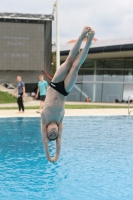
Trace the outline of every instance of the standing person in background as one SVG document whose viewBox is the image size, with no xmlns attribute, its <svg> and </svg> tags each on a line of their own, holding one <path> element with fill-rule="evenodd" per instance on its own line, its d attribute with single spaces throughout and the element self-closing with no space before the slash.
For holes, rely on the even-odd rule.
<svg viewBox="0 0 133 200">
<path fill-rule="evenodd" d="M 25 94 L 25 84 L 22 80 L 21 76 L 17 76 L 17 83 L 18 81 L 17 86 L 14 91 L 12 95 L 13 97 L 16 92 L 18 89 L 18 96 L 17 101 L 19 110 L 18 113 L 21 113 L 22 112 L 23 114 L 24 110 L 23 98 Z"/>
<path fill-rule="evenodd" d="M 42 75 L 40 75 L 39 78 L 40 81 L 38 83 L 38 87 L 37 91 L 36 98 L 38 98 L 39 91 L 40 93 L 40 106 L 39 111 L 35 111 L 38 113 L 40 113 L 43 108 L 43 106 L 46 95 L 48 85 L 47 81 L 44 80 L 44 76 Z"/>
</svg>

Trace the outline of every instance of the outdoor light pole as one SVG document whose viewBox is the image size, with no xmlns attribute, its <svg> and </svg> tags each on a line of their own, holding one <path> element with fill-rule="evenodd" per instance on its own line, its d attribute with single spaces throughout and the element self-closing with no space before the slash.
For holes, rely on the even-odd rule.
<svg viewBox="0 0 133 200">
<path fill-rule="evenodd" d="M 59 0 L 56 0 L 56 71 L 60 65 L 60 42 L 59 27 Z"/>
</svg>

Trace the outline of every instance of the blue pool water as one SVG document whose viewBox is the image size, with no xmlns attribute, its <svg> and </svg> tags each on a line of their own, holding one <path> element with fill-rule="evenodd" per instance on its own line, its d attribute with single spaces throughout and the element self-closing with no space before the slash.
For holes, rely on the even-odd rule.
<svg viewBox="0 0 133 200">
<path fill-rule="evenodd" d="M 59 160 L 53 164 L 47 161 L 44 153 L 40 129 L 40 118 L 0 118 L 0 199 L 3 200 L 60 200 L 133 200 L 133 118 L 125 116 L 119 117 L 99 117 L 65 117 L 61 152 Z M 50 150 L 52 155 L 54 155 L 55 147 L 55 143 L 50 141 Z"/>
</svg>

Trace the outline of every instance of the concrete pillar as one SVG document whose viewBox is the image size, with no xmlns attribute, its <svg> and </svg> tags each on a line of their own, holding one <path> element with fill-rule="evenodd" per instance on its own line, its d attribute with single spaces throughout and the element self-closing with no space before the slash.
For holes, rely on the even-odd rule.
<svg viewBox="0 0 133 200">
<path fill-rule="evenodd" d="M 97 61 L 95 59 L 94 64 L 94 78 L 93 91 L 93 102 L 97 101 L 96 100 L 96 82 L 95 84 L 96 80 L 96 73 Z"/>
</svg>

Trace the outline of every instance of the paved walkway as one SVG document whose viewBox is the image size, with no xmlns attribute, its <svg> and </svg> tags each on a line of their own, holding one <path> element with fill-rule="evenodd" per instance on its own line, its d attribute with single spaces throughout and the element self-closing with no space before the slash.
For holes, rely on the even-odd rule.
<svg viewBox="0 0 133 200">
<path fill-rule="evenodd" d="M 88 116 L 105 115 L 128 115 L 128 110 L 127 108 L 123 109 L 124 108 L 120 108 L 118 109 L 66 109 L 65 112 L 65 116 Z M 28 109 L 23 113 L 18 114 L 17 111 L 18 110 L 0 110 L 0 117 L 40 117 L 40 114 L 36 113 L 36 110 L 34 109 Z M 113 103 L 96 103 L 78 102 L 66 102 L 66 104 L 84 105 L 88 104 L 93 105 L 117 105 Z M 32 100 L 34 101 L 26 102 L 25 101 L 25 106 L 38 106 L 39 108 L 39 101 L 37 100 Z M 0 107 L 16 107 L 17 105 L 16 103 L 13 103 L 9 104 L 0 104 Z M 123 106 L 123 104 L 117 104 L 118 107 L 119 106 Z M 127 105 L 126 103 L 125 105 Z M 133 112 L 132 113 L 133 115 Z"/>
<path fill-rule="evenodd" d="M 65 116 L 89 116 L 104 115 L 102 116 L 111 115 L 128 115 L 128 110 L 126 109 L 66 109 L 65 112 Z M 0 117 L 40 117 L 40 114 L 36 113 L 36 110 L 25 110 L 25 112 L 23 113 L 18 114 L 17 111 L 18 110 L 0 110 Z"/>
</svg>

